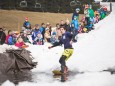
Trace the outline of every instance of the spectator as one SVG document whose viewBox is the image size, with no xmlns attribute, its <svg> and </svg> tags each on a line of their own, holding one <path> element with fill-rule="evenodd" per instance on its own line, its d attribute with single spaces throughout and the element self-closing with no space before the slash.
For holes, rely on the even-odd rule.
<svg viewBox="0 0 115 86">
<path fill-rule="evenodd" d="M 62 19 L 60 22 L 60 27 L 64 27 L 65 25 L 65 23 Z"/>
<path fill-rule="evenodd" d="M 52 28 L 51 30 L 52 27 L 50 23 L 46 23 L 46 28 L 48 28 L 50 33 L 51 36 Z"/>
<path fill-rule="evenodd" d="M 89 7 L 88 5 L 85 5 L 84 12 L 86 24 L 88 26 L 90 24 L 89 19 L 90 19 L 89 10 L 88 11 Z"/>
<path fill-rule="evenodd" d="M 79 23 L 79 28 L 78 32 L 81 33 L 83 32 L 84 23 L 82 22 Z"/>
<path fill-rule="evenodd" d="M 23 25 L 26 29 L 31 29 L 31 25 L 28 19 L 28 16 L 27 18 L 26 16 L 25 21 Z"/>
<path fill-rule="evenodd" d="M 29 40 L 29 39 L 26 32 L 23 32 L 21 36 L 21 37 L 25 43 L 28 43 L 26 42 L 31 43 Z"/>
<path fill-rule="evenodd" d="M 68 19 L 67 19 L 65 23 L 65 27 L 66 31 L 70 32 L 70 23 Z"/>
<path fill-rule="evenodd" d="M 56 28 L 60 28 L 60 24 L 58 22 L 56 25 Z"/>
<path fill-rule="evenodd" d="M 42 34 L 44 40 L 45 28 L 45 23 L 42 23 L 40 29 L 41 32 Z"/>
<path fill-rule="evenodd" d="M 14 45 L 16 41 L 16 37 L 15 39 L 14 34 L 12 31 L 9 33 L 8 44 L 9 45 Z"/>
<path fill-rule="evenodd" d="M 71 34 L 73 34 L 72 39 L 73 42 L 77 42 L 76 35 L 77 35 L 75 27 L 73 23 L 71 25 Z"/>
<path fill-rule="evenodd" d="M 16 42 L 15 45 L 16 46 L 20 48 L 25 44 L 22 38 L 20 37 L 19 37 Z"/>
<path fill-rule="evenodd" d="M 77 16 L 77 19 L 79 19 L 79 15 L 80 9 L 78 8 L 77 7 L 74 13 L 73 12 L 72 20 L 74 20 L 74 16 Z"/>
<path fill-rule="evenodd" d="M 79 23 L 76 16 L 74 16 L 74 20 L 72 20 L 71 24 L 74 24 L 75 32 L 76 36 L 78 33 L 79 27 Z"/>
<path fill-rule="evenodd" d="M 44 40 L 46 42 L 52 42 L 50 41 L 51 37 L 49 28 L 47 28 L 45 29 Z"/>
<path fill-rule="evenodd" d="M 39 40 L 41 43 L 41 39 L 43 43 L 43 41 L 42 34 L 40 30 L 40 26 L 37 24 L 36 23 L 35 28 L 32 35 L 33 44 L 38 44 Z"/>
<path fill-rule="evenodd" d="M 8 44 L 8 38 L 11 36 L 9 35 L 13 32 L 10 30 L 8 30 L 8 35 L 6 37 L 6 44 Z"/>
<path fill-rule="evenodd" d="M 57 42 L 58 42 L 57 32 L 56 29 L 53 29 L 50 40 L 51 43 L 53 44 Z"/>
<path fill-rule="evenodd" d="M 1 45 L 5 43 L 6 35 L 4 32 L 2 28 L 0 28 L 0 45 Z"/>
<path fill-rule="evenodd" d="M 31 32 L 31 25 L 29 21 L 28 20 L 28 16 L 27 18 L 26 16 L 25 21 L 23 25 L 24 28 L 25 26 L 25 30 L 27 31 L 27 34 L 30 34 Z"/>
<path fill-rule="evenodd" d="M 62 35 L 60 30 L 60 26 L 59 29 L 57 26 L 56 31 L 56 38 L 59 40 L 60 39 Z"/>
<path fill-rule="evenodd" d="M 91 5 L 89 5 L 89 10 L 88 8 L 89 13 L 89 17 L 92 18 L 94 18 L 94 10 L 93 10 Z"/>
</svg>

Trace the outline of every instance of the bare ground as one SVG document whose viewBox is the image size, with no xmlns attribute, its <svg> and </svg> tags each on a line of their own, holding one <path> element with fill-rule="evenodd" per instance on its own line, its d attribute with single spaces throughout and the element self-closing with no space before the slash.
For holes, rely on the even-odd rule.
<svg viewBox="0 0 115 86">
<path fill-rule="evenodd" d="M 41 24 L 42 22 L 46 23 L 48 22 L 53 26 L 55 26 L 57 22 L 58 23 L 61 21 L 59 20 L 64 20 L 64 21 L 68 18 L 70 21 L 71 22 L 72 13 L 69 14 L 65 13 L 64 14 L 58 13 L 50 13 L 36 12 L 21 11 L 13 10 L 0 10 L 0 27 L 5 27 L 8 31 L 9 29 L 13 30 L 20 31 L 20 30 L 22 26 L 24 21 L 25 21 L 25 17 L 28 17 L 30 22 L 32 26 L 32 27 L 36 24 Z M 80 20 L 81 18 L 82 14 L 81 16 L 80 14 Z"/>
</svg>

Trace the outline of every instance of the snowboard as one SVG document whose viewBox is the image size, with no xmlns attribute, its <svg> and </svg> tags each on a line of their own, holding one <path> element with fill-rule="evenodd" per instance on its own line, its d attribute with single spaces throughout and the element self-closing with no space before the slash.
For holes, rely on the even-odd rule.
<svg viewBox="0 0 115 86">
<path fill-rule="evenodd" d="M 68 73 L 63 73 L 59 71 L 61 70 L 54 70 L 52 71 L 53 75 L 53 78 L 55 78 L 59 80 L 61 80 L 61 82 L 65 82 L 68 78 L 66 77 L 68 77 Z"/>
<path fill-rule="evenodd" d="M 63 74 L 59 71 L 61 70 L 54 70 L 52 71 L 54 75 L 61 75 Z"/>
</svg>

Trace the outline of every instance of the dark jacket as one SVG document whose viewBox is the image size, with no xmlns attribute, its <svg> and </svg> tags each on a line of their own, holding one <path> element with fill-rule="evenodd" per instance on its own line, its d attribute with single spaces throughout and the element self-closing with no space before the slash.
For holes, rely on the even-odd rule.
<svg viewBox="0 0 115 86">
<path fill-rule="evenodd" d="M 69 32 L 64 32 L 66 33 L 62 34 L 62 36 L 59 42 L 58 42 L 51 47 L 53 47 L 64 44 L 64 49 L 71 49 L 72 48 L 72 44 L 71 46 L 70 41 L 72 40 L 72 36 L 74 36 Z"/>
<path fill-rule="evenodd" d="M 65 27 L 66 31 L 70 32 L 71 31 L 70 28 L 70 24 L 65 24 Z"/>
<path fill-rule="evenodd" d="M 72 20 L 74 20 L 74 16 L 75 16 L 79 17 L 79 13 L 75 13 L 77 12 L 73 13 Z"/>
<path fill-rule="evenodd" d="M 2 31 L 0 31 L 0 44 L 4 44 L 6 39 L 6 34 Z"/>
</svg>

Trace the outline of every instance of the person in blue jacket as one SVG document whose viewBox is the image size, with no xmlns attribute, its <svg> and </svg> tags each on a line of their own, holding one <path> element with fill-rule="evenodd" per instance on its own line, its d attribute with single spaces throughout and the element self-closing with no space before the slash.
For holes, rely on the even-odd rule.
<svg viewBox="0 0 115 86">
<path fill-rule="evenodd" d="M 8 45 L 14 45 L 16 41 L 15 36 L 14 38 L 14 34 L 15 33 L 11 32 L 9 37 L 8 40 Z"/>
<path fill-rule="evenodd" d="M 40 31 L 41 31 L 43 38 L 44 40 L 45 28 L 45 23 L 41 23 Z"/>
<path fill-rule="evenodd" d="M 85 26 L 86 27 L 88 31 L 90 31 L 94 29 L 94 18 L 90 18 L 89 23 L 90 21 L 89 25 Z"/>
<path fill-rule="evenodd" d="M 67 61 L 73 53 L 73 49 L 74 50 L 72 46 L 72 36 L 73 36 L 69 31 L 68 33 L 64 27 L 60 27 L 60 30 L 62 34 L 62 36 L 59 41 L 60 42 L 57 42 L 51 46 L 47 48 L 49 48 L 49 49 L 54 47 L 57 46 L 64 44 L 64 52 L 63 52 L 61 57 L 59 61 L 61 65 L 61 71 L 59 72 L 65 73 L 69 70 L 68 69 L 66 65 L 66 62 L 64 61 Z"/>
<path fill-rule="evenodd" d="M 38 35 L 39 34 L 43 35 L 41 34 L 43 33 L 41 33 L 39 24 L 37 24 L 36 23 L 35 28 L 32 35 L 33 45 L 35 42 L 34 43 L 35 39 Z"/>
<path fill-rule="evenodd" d="M 25 21 L 23 24 L 23 28 L 24 26 L 27 30 L 31 29 L 31 24 L 28 20 L 28 16 L 27 18 L 26 16 Z"/>
<path fill-rule="evenodd" d="M 72 35 L 76 36 L 78 33 L 79 27 L 79 23 L 76 16 L 74 16 L 74 20 L 72 20 L 71 25 L 71 27 L 73 23 L 75 29 L 74 31 L 74 34 Z M 75 42 L 77 41 L 75 40 L 74 40 Z"/>
</svg>

